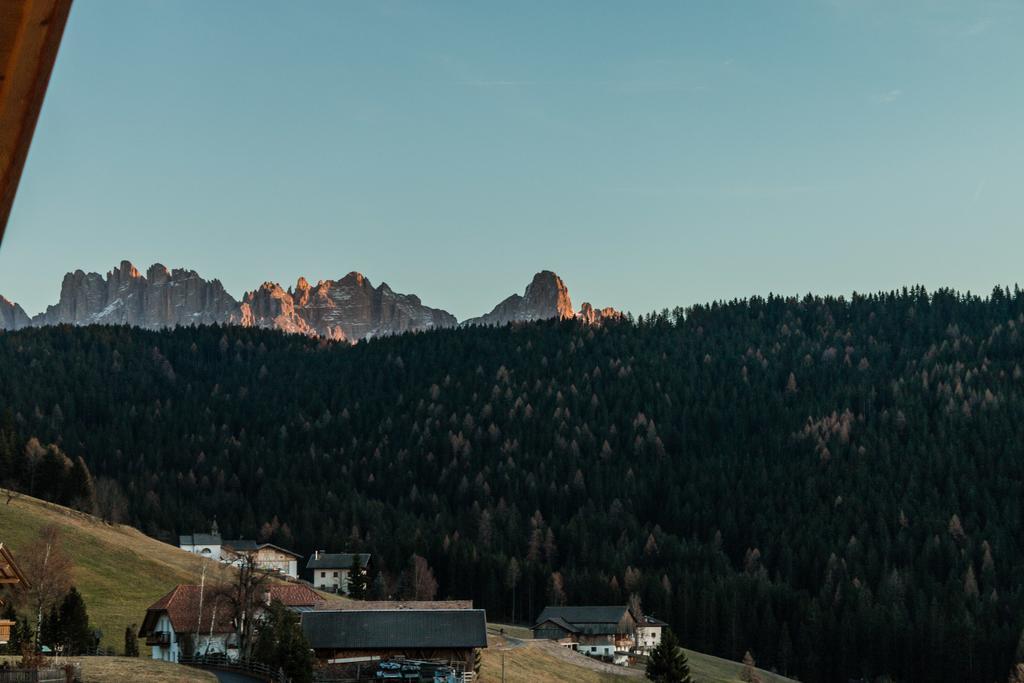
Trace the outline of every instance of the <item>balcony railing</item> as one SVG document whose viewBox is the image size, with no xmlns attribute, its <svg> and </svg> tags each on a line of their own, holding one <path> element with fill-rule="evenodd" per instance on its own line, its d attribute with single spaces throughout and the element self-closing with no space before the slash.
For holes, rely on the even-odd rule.
<svg viewBox="0 0 1024 683">
<path fill-rule="evenodd" d="M 160 646 L 165 647 L 171 645 L 171 633 L 166 631 L 157 631 L 151 633 L 146 639 L 146 644 L 152 646 Z"/>
</svg>

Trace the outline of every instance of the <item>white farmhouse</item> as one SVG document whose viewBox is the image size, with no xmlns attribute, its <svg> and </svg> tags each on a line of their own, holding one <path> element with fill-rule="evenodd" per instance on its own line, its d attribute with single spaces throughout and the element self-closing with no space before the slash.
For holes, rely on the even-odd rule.
<svg viewBox="0 0 1024 683">
<path fill-rule="evenodd" d="M 337 593 L 348 594 L 350 590 L 351 573 L 357 561 L 360 567 L 364 572 L 370 560 L 370 554 L 340 553 L 327 553 L 317 550 L 307 563 L 307 569 L 312 572 L 312 583 L 318 589 Z"/>
<path fill-rule="evenodd" d="M 145 638 L 153 659 L 176 662 L 182 657 L 219 654 L 231 659 L 238 658 L 238 638 L 233 624 L 230 606 L 215 600 L 212 591 L 206 591 L 204 596 L 200 585 L 179 585 L 148 608 L 139 636 Z"/>
<path fill-rule="evenodd" d="M 148 608 L 139 635 L 151 649 L 151 659 L 176 662 L 185 657 L 220 655 L 234 661 L 239 655 L 239 639 L 234 623 L 233 607 L 230 602 L 213 590 L 195 585 L 179 585 Z M 268 605 L 275 599 L 296 611 L 310 610 L 323 603 L 324 599 L 309 587 L 301 584 L 274 584 L 266 588 L 261 605 Z M 260 619 L 263 612 L 261 607 L 256 616 Z"/>
<path fill-rule="evenodd" d="M 662 634 L 664 629 L 668 624 L 649 615 L 645 615 L 637 622 L 637 627 L 636 650 L 641 653 L 648 654 L 661 643 Z"/>
</svg>

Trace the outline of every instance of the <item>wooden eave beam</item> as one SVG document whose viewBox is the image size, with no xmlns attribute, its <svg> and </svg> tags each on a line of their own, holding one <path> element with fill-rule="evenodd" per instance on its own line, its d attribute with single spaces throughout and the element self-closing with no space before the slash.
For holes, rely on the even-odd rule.
<svg viewBox="0 0 1024 683">
<path fill-rule="evenodd" d="M 1 0 L 0 5 L 0 243 L 3 237 L 66 23 L 73 0 Z"/>
</svg>

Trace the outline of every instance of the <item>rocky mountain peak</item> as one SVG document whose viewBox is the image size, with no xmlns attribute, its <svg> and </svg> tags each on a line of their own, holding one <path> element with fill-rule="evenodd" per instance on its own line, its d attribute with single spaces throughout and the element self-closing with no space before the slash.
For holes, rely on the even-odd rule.
<svg viewBox="0 0 1024 683">
<path fill-rule="evenodd" d="M 277 283 L 266 281 L 256 290 L 245 294 L 242 305 L 242 324 L 246 326 L 279 329 L 286 332 L 316 336 L 316 332 L 298 313 L 295 308 L 293 295 L 286 291 Z"/>
<path fill-rule="evenodd" d="M 108 280 L 111 276 L 115 276 L 121 279 L 135 279 L 141 277 L 140 273 L 134 265 L 129 260 L 122 260 L 119 266 L 114 268 L 108 275 Z"/>
<path fill-rule="evenodd" d="M 561 319 L 574 317 L 574 311 L 568 289 L 562 279 L 552 271 L 546 270 L 536 273 L 522 295 L 513 294 L 500 303 L 488 314 L 465 321 L 463 325 L 503 325 L 516 322 L 523 322 L 556 318 Z"/>
<path fill-rule="evenodd" d="M 31 320 L 20 305 L 0 296 L 0 330 L 17 330 L 31 325 Z"/>
<path fill-rule="evenodd" d="M 552 271 L 545 270 L 536 274 L 526 289 L 523 297 L 527 310 L 543 313 L 545 318 L 549 317 L 568 318 L 575 316 L 568 289 L 562 279 Z M 556 315 L 547 315 L 547 311 L 554 311 Z"/>
<path fill-rule="evenodd" d="M 366 277 L 362 273 L 355 271 L 351 271 L 336 283 L 342 285 L 360 287 L 368 287 L 372 289 L 372 285 Z"/>
<path fill-rule="evenodd" d="M 72 324 L 126 324 L 152 329 L 195 324 L 230 324 L 271 328 L 330 339 L 356 341 L 385 335 L 458 326 L 457 319 L 445 310 L 425 306 L 417 295 L 397 293 L 384 281 L 377 288 L 361 273 L 353 270 L 339 280 L 319 280 L 314 288 L 305 277 L 299 277 L 294 288 L 286 290 L 276 282 L 266 281 L 238 301 L 229 296 L 218 279 L 206 280 L 193 270 L 178 268 L 171 270 L 158 262 L 150 266 L 144 275 L 126 259 L 103 275 L 78 269 L 64 276 L 59 301 L 31 320 L 18 305 L 0 297 L 0 329 L 18 329 L 29 325 Z M 567 286 L 557 274 L 546 269 L 536 274 L 522 293 L 509 296 L 486 315 L 468 320 L 465 324 L 501 325 L 516 322 L 577 317 L 591 325 L 619 314 L 612 309 L 597 309 L 586 303 L 576 315 Z"/>
<path fill-rule="evenodd" d="M 146 279 L 150 285 L 163 285 L 171 279 L 171 273 L 163 264 L 155 263 L 147 269 L 146 275 Z"/>
<path fill-rule="evenodd" d="M 584 302 L 581 306 L 579 311 L 576 315 L 580 320 L 590 325 L 597 325 L 606 320 L 619 318 L 623 315 L 614 308 L 608 307 L 600 309 L 595 309 L 589 302 Z"/>
</svg>

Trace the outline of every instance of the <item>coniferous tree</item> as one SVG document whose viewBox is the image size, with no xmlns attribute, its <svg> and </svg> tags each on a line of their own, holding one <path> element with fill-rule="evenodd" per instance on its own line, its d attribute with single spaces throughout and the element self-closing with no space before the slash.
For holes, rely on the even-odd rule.
<svg viewBox="0 0 1024 683">
<path fill-rule="evenodd" d="M 754 667 L 756 663 L 750 651 L 746 651 L 742 661 L 743 667 L 740 674 L 740 680 L 746 683 L 761 683 L 761 678 Z"/>
<path fill-rule="evenodd" d="M 687 657 L 679 643 L 678 639 L 671 629 L 664 629 L 660 642 L 652 651 L 646 669 L 646 678 L 659 683 L 692 683 Z"/>
<path fill-rule="evenodd" d="M 90 627 L 88 615 L 85 603 L 77 589 L 73 585 L 64 598 L 59 608 L 54 629 L 58 639 L 64 646 L 66 653 L 71 656 L 90 654 L 95 646 L 93 631 Z"/>
<path fill-rule="evenodd" d="M 397 579 L 412 553 L 425 558 L 441 595 L 466 599 L 497 614 L 511 611 L 506 565 L 515 556 L 523 570 L 514 601 L 532 620 L 545 604 L 622 601 L 634 592 L 696 649 L 735 659 L 749 643 L 764 664 L 812 683 L 863 677 L 977 683 L 1005 680 L 1011 671 L 1024 596 L 1016 570 L 1024 561 L 1012 483 L 1024 477 L 1020 418 L 1024 405 L 1024 291 L 999 289 L 989 297 L 915 288 L 851 297 L 754 297 L 586 326 L 574 321 L 543 321 L 506 328 L 468 328 L 386 337 L 350 346 L 252 328 L 201 326 L 155 332 L 111 326 L 29 328 L 0 335 L 0 476 L 17 488 L 68 505 L 77 457 L 108 487 L 123 519 L 164 540 L 205 527 L 215 515 L 232 536 L 256 537 L 265 521 L 274 540 L 304 554 L 323 546 L 371 551 L 382 571 L 368 582 L 380 597 L 395 595 Z M 15 597 L 34 628 L 39 611 Z M 19 565 L 32 565 L 30 548 L 18 547 Z M 309 500 L 317 500 L 323 514 L 308 513 Z"/>
<path fill-rule="evenodd" d="M 257 628 L 253 651 L 254 658 L 268 665 L 275 671 L 282 671 L 293 683 L 307 683 L 312 681 L 313 655 L 300 624 L 298 615 L 286 607 L 279 600 L 274 600 L 266 610 Z"/>
<path fill-rule="evenodd" d="M 135 624 L 126 627 L 124 637 L 124 655 L 127 657 L 139 657 L 138 634 L 137 636 L 138 631 Z"/>
</svg>

